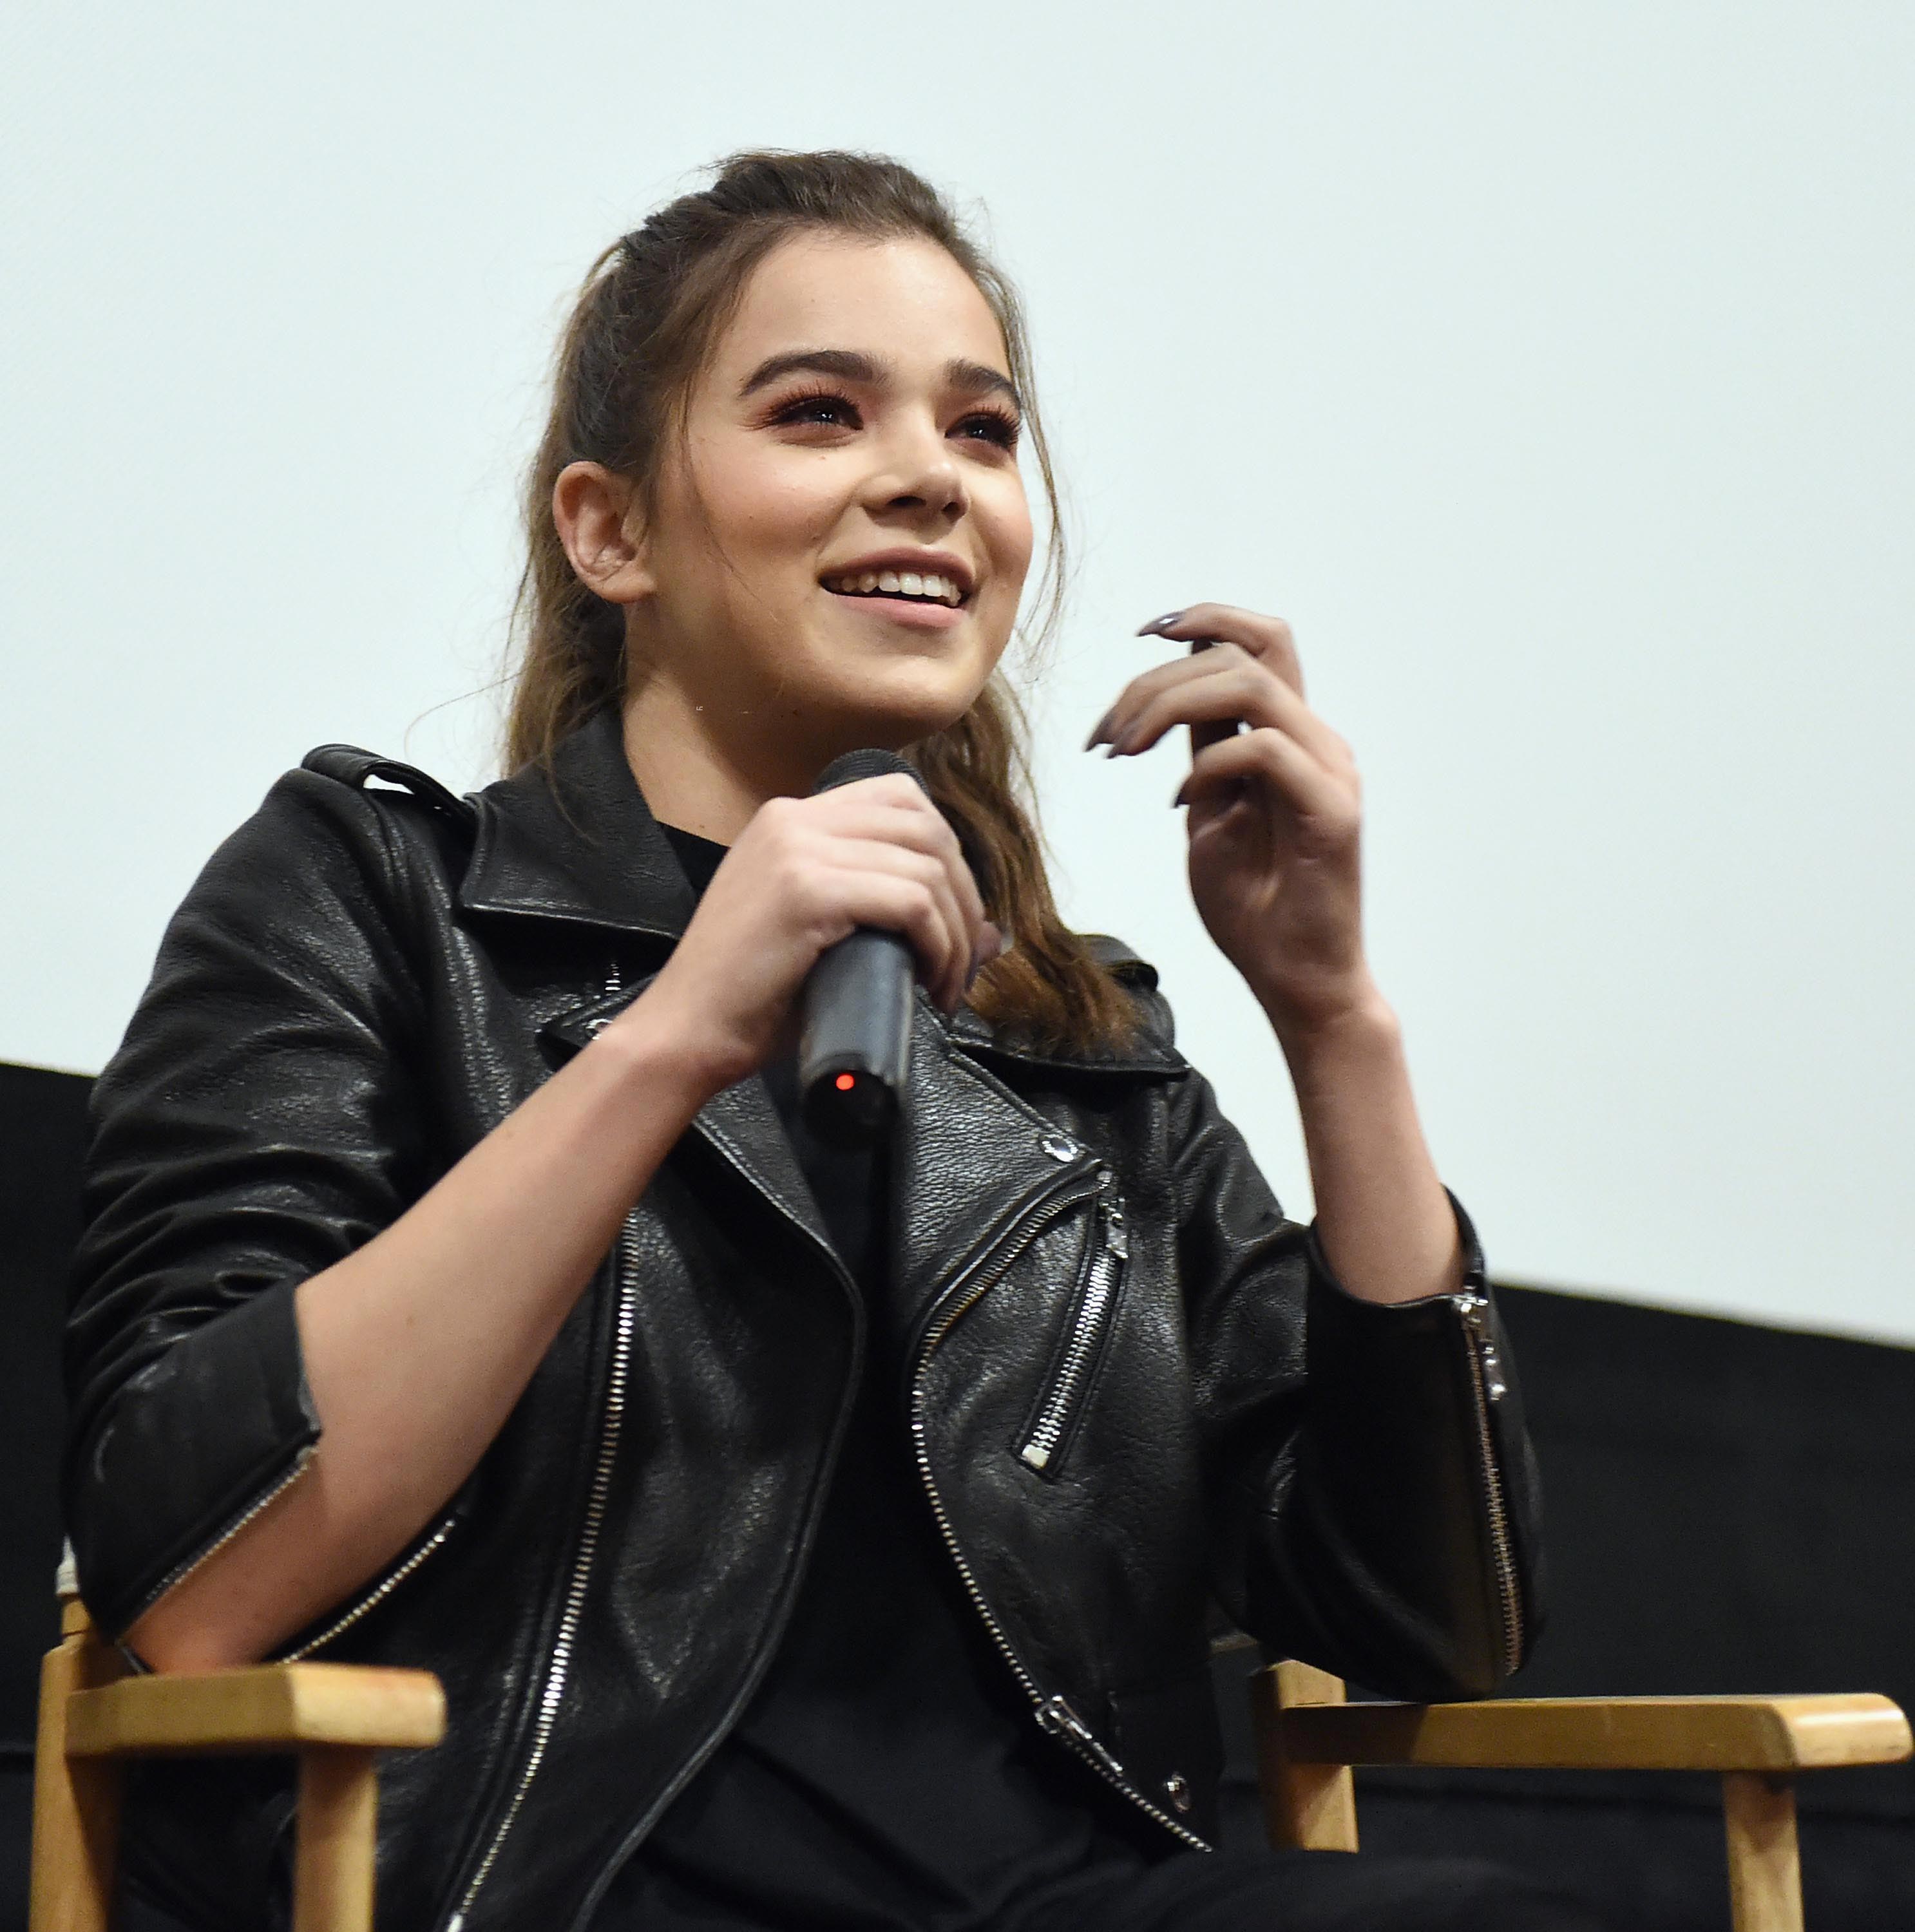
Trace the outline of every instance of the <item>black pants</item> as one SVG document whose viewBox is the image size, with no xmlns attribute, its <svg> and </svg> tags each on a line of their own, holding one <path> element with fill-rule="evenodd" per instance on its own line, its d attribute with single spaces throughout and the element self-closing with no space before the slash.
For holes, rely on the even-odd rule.
<svg viewBox="0 0 1915 1932">
<path fill-rule="evenodd" d="M 1226 1852 L 1178 1856 L 1140 1874 L 1103 1881 L 1018 1919 L 1015 1932 L 1604 1932 L 1602 1922 L 1586 1908 L 1501 1867 L 1472 1859 L 1439 1859 L 1328 1852 Z"/>
<path fill-rule="evenodd" d="M 1226 1852 L 1180 1856 L 1144 1872 L 1091 1880 L 1016 1916 L 1005 1932 L 1606 1932 L 1601 1922 L 1583 1907 L 1499 1867 L 1481 1862 L 1325 1852 Z M 123 1900 L 121 1932 L 190 1932 L 182 1922 L 133 1896 Z"/>
</svg>

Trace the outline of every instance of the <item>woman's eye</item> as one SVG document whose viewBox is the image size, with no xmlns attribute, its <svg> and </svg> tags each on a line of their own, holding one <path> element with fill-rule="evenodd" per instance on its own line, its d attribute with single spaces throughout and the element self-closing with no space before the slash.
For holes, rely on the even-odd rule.
<svg viewBox="0 0 1915 1932">
<path fill-rule="evenodd" d="M 836 394 L 798 398 L 776 410 L 773 419 L 778 426 L 817 426 L 851 429 L 859 428 L 860 421 L 856 406 L 847 398 Z"/>
<path fill-rule="evenodd" d="M 983 411 L 964 418 L 954 427 L 953 434 L 964 440 L 987 442 L 1007 450 L 1016 449 L 1022 425 L 1016 418 L 995 411 Z"/>
</svg>

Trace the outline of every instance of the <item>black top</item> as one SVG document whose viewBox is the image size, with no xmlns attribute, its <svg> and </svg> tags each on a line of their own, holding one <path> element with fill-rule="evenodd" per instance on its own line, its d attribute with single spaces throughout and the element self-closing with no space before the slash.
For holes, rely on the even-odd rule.
<svg viewBox="0 0 1915 1932">
<path fill-rule="evenodd" d="M 1149 1862 L 1145 1844 L 1095 1783 L 1037 1732 L 1031 1709 L 970 1603 L 917 1478 L 902 1407 L 901 1364 L 872 1354 L 866 1369 L 807 1571 L 779 1652 L 746 1712 L 617 1880 L 593 1924 L 602 1932 L 783 1932 L 794 1926 L 843 1932 L 973 1932 Z M 886 1293 L 882 1156 L 830 1148 L 809 1134 L 797 1111 L 795 1067 L 788 1057 L 765 1077 L 834 1244 L 867 1298 Z M 695 892 L 703 893 L 726 848 L 665 826 Z"/>
</svg>

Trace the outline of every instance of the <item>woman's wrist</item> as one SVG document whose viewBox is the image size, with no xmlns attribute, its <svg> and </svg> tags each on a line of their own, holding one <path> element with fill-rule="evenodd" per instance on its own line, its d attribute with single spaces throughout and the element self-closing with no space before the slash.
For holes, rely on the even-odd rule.
<svg viewBox="0 0 1915 1932">
<path fill-rule="evenodd" d="M 734 1064 L 737 1054 L 710 1039 L 653 988 L 642 994 L 614 1022 L 600 1033 L 581 1056 L 606 1068 L 624 1099 L 643 1105 L 650 1118 L 676 1119 L 682 1129 L 713 1096 L 743 1076 Z"/>
<path fill-rule="evenodd" d="M 1304 1000 L 1282 995 L 1259 994 L 1260 1002 L 1295 1078 L 1299 1079 L 1316 1067 L 1371 1062 L 1401 1054 L 1401 1034 L 1396 1015 L 1366 971 L 1348 985 Z"/>
</svg>

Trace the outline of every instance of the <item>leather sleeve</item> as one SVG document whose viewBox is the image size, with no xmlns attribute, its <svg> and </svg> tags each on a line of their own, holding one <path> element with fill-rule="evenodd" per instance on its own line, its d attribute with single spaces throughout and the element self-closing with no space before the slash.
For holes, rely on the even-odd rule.
<svg viewBox="0 0 1915 1932">
<path fill-rule="evenodd" d="M 392 1221 L 428 1185 L 416 1070 L 421 996 L 392 923 L 395 862 L 380 811 L 356 790 L 304 770 L 288 774 L 210 861 L 173 920 L 123 1043 L 97 1082 L 65 1356 L 71 1414 L 65 1475 L 66 1513 L 85 1598 L 101 1625 L 116 1636 L 297 1474 L 320 1433 L 304 1377 L 292 1298 L 296 1283 L 344 1257 Z"/>
<path fill-rule="evenodd" d="M 1538 1625 L 1535 1474 L 1505 1342 L 1497 1324 L 1473 1229 L 1457 1208 L 1467 1266 L 1465 1292 L 1393 1306 L 1349 1296 L 1331 1276 L 1311 1231 L 1286 1219 L 1239 1133 L 1222 1115 L 1208 1083 L 1193 1072 L 1178 1084 L 1170 1103 L 1180 1252 L 1212 1517 L 1216 1588 L 1226 1610 L 1275 1654 L 1304 1659 L 1385 1694 L 1425 1700 L 1488 1694 L 1526 1655 Z"/>
</svg>

